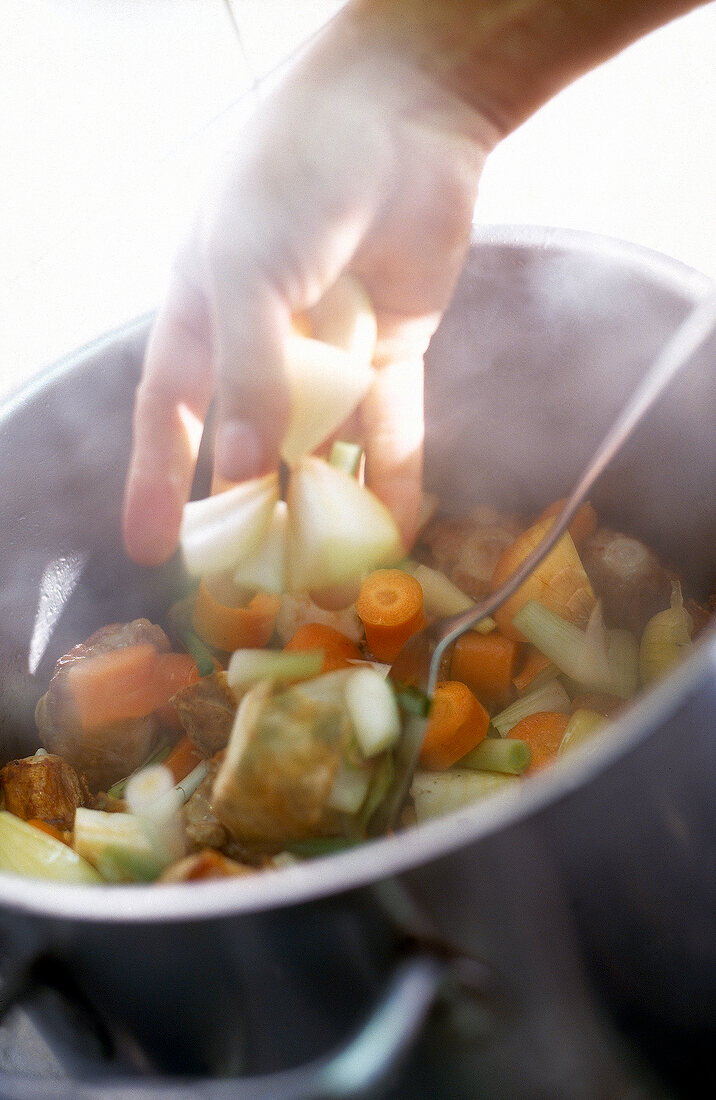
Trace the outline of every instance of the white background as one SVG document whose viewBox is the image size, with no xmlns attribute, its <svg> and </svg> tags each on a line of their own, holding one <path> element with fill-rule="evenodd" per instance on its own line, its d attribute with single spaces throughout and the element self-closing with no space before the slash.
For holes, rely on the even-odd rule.
<svg viewBox="0 0 716 1100">
<path fill-rule="evenodd" d="M 251 76 L 267 72 L 338 7 L 341 0 L 0 0 L 0 390 L 8 391 L 48 363 L 105 330 L 153 307 L 160 297 L 167 267 L 209 168 L 250 105 Z M 475 219 L 481 222 L 538 223 L 584 229 L 626 238 L 671 255 L 716 277 L 716 2 L 652 34 L 566 90 L 500 146 L 486 167 Z M 243 49 L 234 31 L 229 3 L 242 30 Z"/>
</svg>

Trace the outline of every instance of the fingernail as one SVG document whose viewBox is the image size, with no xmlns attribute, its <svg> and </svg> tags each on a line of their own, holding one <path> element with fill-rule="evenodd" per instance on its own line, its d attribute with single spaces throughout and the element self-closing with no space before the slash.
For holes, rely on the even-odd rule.
<svg viewBox="0 0 716 1100">
<path fill-rule="evenodd" d="M 223 423 L 217 431 L 215 450 L 216 472 L 222 477 L 231 481 L 242 481 L 258 475 L 262 471 L 263 455 L 262 441 L 258 432 L 252 423 L 242 420 L 230 420 Z"/>
</svg>

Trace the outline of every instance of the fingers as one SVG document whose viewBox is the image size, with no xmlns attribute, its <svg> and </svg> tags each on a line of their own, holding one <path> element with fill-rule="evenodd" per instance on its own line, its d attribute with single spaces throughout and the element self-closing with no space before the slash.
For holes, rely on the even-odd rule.
<svg viewBox="0 0 716 1100">
<path fill-rule="evenodd" d="M 386 363 L 377 373 L 375 381 L 363 404 L 362 415 L 367 457 L 366 482 L 391 511 L 399 527 L 406 550 L 412 545 L 417 531 L 422 499 L 423 446 L 424 434 L 423 383 L 422 358 L 418 356 L 409 360 Z"/>
<path fill-rule="evenodd" d="M 190 492 L 202 427 L 213 389 L 212 357 L 209 318 L 203 301 L 177 284 L 169 294 L 155 321 L 149 340 L 142 379 L 135 398 L 133 442 L 125 488 L 123 531 L 126 550 L 140 564 L 155 565 L 167 560 L 176 547 L 183 506 Z"/>
</svg>

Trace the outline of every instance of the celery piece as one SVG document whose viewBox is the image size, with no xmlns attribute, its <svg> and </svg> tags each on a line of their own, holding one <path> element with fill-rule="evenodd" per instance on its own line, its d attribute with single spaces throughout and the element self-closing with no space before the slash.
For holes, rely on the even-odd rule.
<svg viewBox="0 0 716 1100">
<path fill-rule="evenodd" d="M 529 600 L 520 608 L 513 618 L 513 624 L 523 635 L 556 664 L 565 675 L 583 687 L 612 694 L 624 691 L 629 676 L 628 669 L 620 665 L 626 659 L 627 646 L 624 638 L 609 637 L 615 632 L 606 632 L 596 616 L 591 622 L 586 632 L 574 624 L 565 620 L 537 601 Z"/>
<path fill-rule="evenodd" d="M 636 694 L 639 684 L 639 643 L 635 637 L 630 631 L 623 629 L 613 629 L 607 631 L 607 650 L 610 681 L 609 679 L 610 693 L 622 699 L 629 699 Z"/>
<path fill-rule="evenodd" d="M 424 692 L 415 686 L 399 684 L 396 687 L 396 699 L 400 709 L 407 714 L 425 718 L 429 714 L 431 703 L 430 697 Z"/>
<path fill-rule="evenodd" d="M 464 756 L 455 767 L 462 769 L 467 768 L 482 771 L 512 774 L 516 775 L 520 774 L 528 767 L 531 757 L 530 749 L 526 742 L 515 738 L 503 737 L 505 738 L 487 738 Z"/>
<path fill-rule="evenodd" d="M 371 784 L 365 801 L 361 809 L 360 819 L 358 823 L 361 832 L 365 833 L 372 816 L 387 797 L 395 778 L 395 765 L 392 753 L 386 752 L 376 762 L 371 778 Z"/>
<path fill-rule="evenodd" d="M 71 884 L 98 884 L 103 881 L 95 868 L 68 845 L 6 810 L 0 810 L 0 871 Z"/>
<path fill-rule="evenodd" d="M 564 734 L 558 750 L 558 757 L 564 756 L 591 743 L 596 733 L 603 728 L 608 721 L 602 714 L 587 708 L 578 708 L 571 717 Z"/>
<path fill-rule="evenodd" d="M 518 789 L 521 782 L 518 776 L 456 767 L 442 772 L 416 771 L 410 790 L 418 823 L 458 810 L 465 810 L 475 803 L 496 794 L 502 794 Z"/>
<path fill-rule="evenodd" d="M 163 745 L 149 756 L 143 764 L 130 775 L 118 781 L 111 787 L 107 793 L 109 797 L 116 799 L 121 799 L 124 797 L 127 785 L 130 779 L 144 769 L 156 764 L 162 764 L 170 754 L 172 746 L 168 745 Z"/>
<path fill-rule="evenodd" d="M 570 700 L 567 691 L 560 682 L 553 678 L 530 690 L 491 718 L 491 723 L 498 730 L 501 737 L 505 737 L 514 726 L 523 718 L 542 711 L 558 711 L 562 713 L 568 713 L 570 709 Z"/>
<path fill-rule="evenodd" d="M 360 444 L 337 440 L 332 445 L 329 457 L 329 464 L 342 469 L 351 476 L 355 477 L 359 475 L 364 452 Z"/>
<path fill-rule="evenodd" d="M 440 617 L 456 615 L 475 607 L 475 601 L 466 594 L 443 573 L 419 562 L 410 570 L 415 578 L 420 584 L 423 591 L 423 606 L 428 615 Z M 481 633 L 489 633 L 497 627 L 493 618 L 485 617 L 471 628 Z"/>
<path fill-rule="evenodd" d="M 227 682 L 234 691 L 242 691 L 251 685 L 262 680 L 290 681 L 313 677 L 320 673 L 324 658 L 323 649 L 287 652 L 265 649 L 238 649 L 231 655 L 227 671 Z"/>
<path fill-rule="evenodd" d="M 182 631 L 181 638 L 187 650 L 193 658 L 196 664 L 199 675 L 202 677 L 209 675 L 215 671 L 216 665 L 213 657 L 208 647 L 198 635 L 191 628 L 187 627 Z"/>
<path fill-rule="evenodd" d="M 174 820 L 167 823 L 157 823 L 143 816 L 130 813 L 111 813 L 79 807 L 75 815 L 74 837 L 74 850 L 95 867 L 104 880 L 111 882 L 149 882 L 157 878 L 163 870 L 182 855 Z"/>
<path fill-rule="evenodd" d="M 400 736 L 401 726 L 399 709 L 392 686 L 386 678 L 369 666 L 355 671 L 348 680 L 345 687 L 345 702 L 360 750 L 364 757 L 369 758 L 393 746 Z"/>
</svg>

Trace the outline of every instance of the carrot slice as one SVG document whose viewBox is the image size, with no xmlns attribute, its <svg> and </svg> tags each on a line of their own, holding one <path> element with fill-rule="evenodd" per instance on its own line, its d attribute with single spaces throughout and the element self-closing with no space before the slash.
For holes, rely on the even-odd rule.
<svg viewBox="0 0 716 1100">
<path fill-rule="evenodd" d="M 66 835 L 60 830 L 45 820 L 37 818 L 27 819 L 27 824 L 31 825 L 50 836 L 66 844 L 68 843 Z"/>
<path fill-rule="evenodd" d="M 281 598 L 264 593 L 257 593 L 245 607 L 229 607 L 217 601 L 202 581 L 198 587 L 192 615 L 192 624 L 195 631 L 205 643 L 225 652 L 231 652 L 240 648 L 261 648 L 267 645 L 272 635 Z"/>
<path fill-rule="evenodd" d="M 512 679 L 520 651 L 520 644 L 496 631 L 484 635 L 468 630 L 456 640 L 450 660 L 450 675 L 452 679 L 464 682 L 481 701 L 488 705 L 502 705 L 508 703 L 512 690 Z"/>
<path fill-rule="evenodd" d="M 510 737 L 525 741 L 530 749 L 532 760 L 526 772 L 534 772 L 552 763 L 556 760 L 559 747 L 570 719 L 569 715 L 560 712 L 542 711 L 523 717 L 510 731 Z"/>
<path fill-rule="evenodd" d="M 353 641 L 329 624 L 310 622 L 299 627 L 284 647 L 284 651 L 307 651 L 321 649 L 325 652 L 321 671 L 326 672 L 341 668 L 348 667 L 351 661 L 360 660 L 362 656 L 361 652 Z"/>
<path fill-rule="evenodd" d="M 180 783 L 204 758 L 187 735 L 184 735 L 173 747 L 171 751 L 163 763 L 172 773 L 175 783 Z"/>
<path fill-rule="evenodd" d="M 518 692 L 524 692 L 542 671 L 548 668 L 552 664 L 551 660 L 534 646 L 528 646 L 522 668 L 513 677 L 512 683 Z"/>
<path fill-rule="evenodd" d="M 525 640 L 512 623 L 513 616 L 528 600 L 535 599 L 562 617 L 579 625 L 585 625 L 595 604 L 594 594 L 570 533 L 566 531 L 554 547 L 519 587 L 493 614 L 501 633 L 517 640 Z M 545 517 L 523 532 L 500 554 L 491 582 L 492 591 L 496 590 L 521 564 L 538 545 L 554 523 L 554 517 Z"/>
<path fill-rule="evenodd" d="M 104 726 L 113 722 L 147 716 L 165 699 L 158 702 L 154 675 L 157 658 L 156 648 L 149 643 L 142 643 L 83 658 L 73 663 L 68 670 L 68 686 L 74 701 L 82 727 L 87 730 Z"/>
<path fill-rule="evenodd" d="M 587 501 L 580 505 L 568 527 L 569 534 L 577 547 L 596 530 L 598 522 L 597 514 L 590 502 Z M 558 515 L 562 510 L 568 498 L 561 498 L 549 504 L 540 515 L 536 522 Z"/>
<path fill-rule="evenodd" d="M 355 606 L 358 615 L 363 623 L 368 648 L 378 660 L 390 663 L 394 660 L 407 640 L 425 625 L 422 587 L 413 576 L 398 569 L 379 569 L 369 574 L 363 582 Z"/>
<path fill-rule="evenodd" d="M 458 761 L 485 738 L 489 724 L 489 714 L 466 685 L 458 681 L 440 681 L 436 686 L 431 705 L 430 713 L 420 755 L 420 765 L 431 770 L 445 770 Z"/>
<path fill-rule="evenodd" d="M 194 660 L 188 653 L 158 653 L 151 643 L 140 643 L 82 659 L 74 663 L 68 670 L 68 686 L 74 701 L 82 727 L 86 730 L 99 728 L 115 722 L 144 717 L 162 708 L 179 689 L 199 678 Z"/>
</svg>

